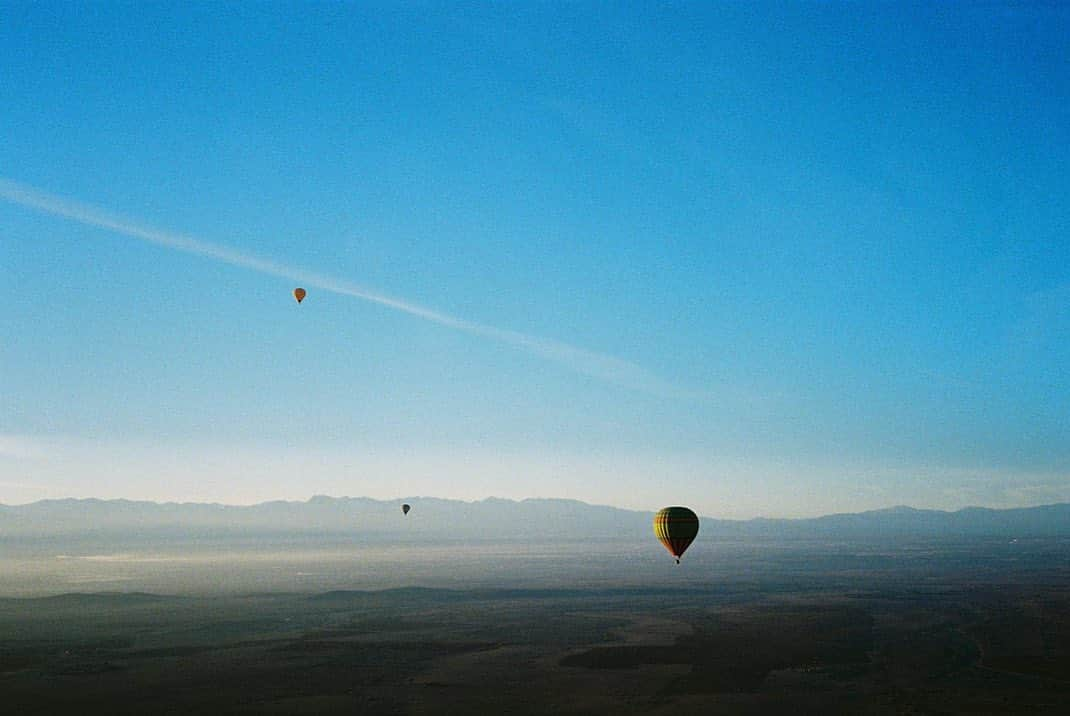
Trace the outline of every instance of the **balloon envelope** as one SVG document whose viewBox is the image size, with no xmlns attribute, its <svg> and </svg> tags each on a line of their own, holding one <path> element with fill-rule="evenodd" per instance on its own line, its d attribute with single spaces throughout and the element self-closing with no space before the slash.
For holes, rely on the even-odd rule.
<svg viewBox="0 0 1070 716">
<path fill-rule="evenodd" d="M 403 514 L 407 515 L 411 508 L 409 504 L 403 504 L 401 507 Z"/>
<path fill-rule="evenodd" d="M 697 535 L 699 527 L 699 521 L 697 515 L 689 508 L 678 506 L 662 508 L 656 514 L 653 521 L 654 533 L 659 540 L 674 557 L 679 561 L 680 556 L 684 553 Z"/>
<path fill-rule="evenodd" d="M 298 287 L 293 290 L 293 295 L 298 303 L 302 302 L 306 295 L 305 289 Z"/>
</svg>

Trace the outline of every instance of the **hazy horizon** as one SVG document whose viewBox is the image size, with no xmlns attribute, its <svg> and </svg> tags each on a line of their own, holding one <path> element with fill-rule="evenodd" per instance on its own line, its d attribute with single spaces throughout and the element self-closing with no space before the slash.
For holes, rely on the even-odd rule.
<svg viewBox="0 0 1070 716">
<path fill-rule="evenodd" d="M 317 493 L 303 498 L 283 499 L 268 499 L 246 503 L 192 500 L 157 500 L 120 497 L 87 496 L 81 497 L 68 496 L 44 498 L 23 502 L 0 502 L 0 507 L 19 508 L 47 502 L 63 502 L 68 501 L 140 503 L 163 506 L 210 506 L 246 508 L 275 504 L 310 505 L 322 500 L 343 501 L 368 501 L 391 506 L 407 503 L 417 503 L 421 500 L 469 505 L 500 502 L 520 505 L 526 502 L 555 502 L 574 503 L 593 508 L 607 508 L 626 512 L 653 513 L 667 505 L 640 507 L 630 507 L 603 502 L 589 502 L 568 497 L 534 496 L 514 498 L 491 495 L 469 499 L 452 498 L 433 495 L 404 495 L 380 498 L 364 495 L 332 495 Z M 743 522 L 758 520 L 806 520 L 830 516 L 860 514 L 898 510 L 931 511 L 952 514 L 972 509 L 999 510 L 1027 510 L 1032 508 L 1060 506 L 1070 504 L 1070 502 L 1038 502 L 1034 504 L 996 507 L 989 505 L 971 504 L 948 509 L 924 507 L 902 503 L 889 504 L 857 511 L 841 512 L 825 512 L 803 515 L 785 515 L 761 514 L 741 517 L 699 512 L 701 517 L 716 520 Z"/>
<path fill-rule="evenodd" d="M 775 570 L 794 583 L 813 581 L 833 562 L 848 570 L 865 563 L 868 569 L 928 570 L 930 556 L 938 553 L 943 569 L 954 570 L 969 562 L 970 570 L 1001 573 L 985 560 L 1060 560 L 1070 542 L 1070 503 L 1023 510 L 939 512 L 895 509 L 862 514 L 829 515 L 819 519 L 728 521 L 702 517 L 697 539 L 688 548 L 679 567 L 653 534 L 650 514 L 564 500 L 487 500 L 473 503 L 429 498 L 412 498 L 410 513 L 403 515 L 398 501 L 322 497 L 303 503 L 267 503 L 245 507 L 198 504 L 135 503 L 124 501 L 46 502 L 0 508 L 1 596 L 29 597 L 91 591 L 167 594 L 320 593 L 335 590 L 375 590 L 408 587 L 459 589 L 591 589 L 665 586 L 668 579 L 675 589 L 747 580 L 756 568 Z"/>
</svg>

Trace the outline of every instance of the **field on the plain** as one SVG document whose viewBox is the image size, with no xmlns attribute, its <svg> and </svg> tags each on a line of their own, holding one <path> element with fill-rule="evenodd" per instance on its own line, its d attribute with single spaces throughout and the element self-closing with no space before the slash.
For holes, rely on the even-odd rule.
<svg viewBox="0 0 1070 716">
<path fill-rule="evenodd" d="M 0 699 L 10 713 L 726 713 L 1062 713 L 1070 698 L 1070 542 L 1054 540 L 990 541 L 899 544 L 704 544 L 679 567 L 644 546 L 595 545 L 585 554 L 563 545 L 455 545 L 426 552 L 414 547 L 389 555 L 335 546 L 293 551 L 241 546 L 112 554 L 63 555 L 46 559 L 28 544 L 7 550 L 3 590 L 13 592 L 12 573 L 30 578 L 43 595 L 0 598 Z M 96 589 L 76 589 L 79 578 Z"/>
</svg>

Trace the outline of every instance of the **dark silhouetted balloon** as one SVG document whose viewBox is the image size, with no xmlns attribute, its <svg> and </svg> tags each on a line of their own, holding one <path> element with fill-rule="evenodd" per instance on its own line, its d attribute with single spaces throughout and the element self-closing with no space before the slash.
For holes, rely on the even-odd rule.
<svg viewBox="0 0 1070 716">
<path fill-rule="evenodd" d="M 676 559 L 678 565 L 681 555 L 685 552 L 696 536 L 699 528 L 699 521 L 697 515 L 689 508 L 678 506 L 662 508 L 656 514 L 653 521 L 654 533 L 659 540 Z"/>
<path fill-rule="evenodd" d="M 409 504 L 403 504 L 401 507 L 402 511 L 404 515 L 407 515 L 411 508 Z"/>
<path fill-rule="evenodd" d="M 293 295 L 297 302 L 300 303 L 302 302 L 306 295 L 306 290 L 302 288 L 298 287 L 293 290 Z"/>
</svg>

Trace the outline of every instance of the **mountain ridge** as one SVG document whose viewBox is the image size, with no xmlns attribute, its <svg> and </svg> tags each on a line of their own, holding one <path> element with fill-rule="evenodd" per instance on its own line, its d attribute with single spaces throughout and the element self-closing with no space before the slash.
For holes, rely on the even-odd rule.
<svg viewBox="0 0 1070 716">
<path fill-rule="evenodd" d="M 206 535 L 281 533 L 312 534 L 375 534 L 405 530 L 405 534 L 464 538 L 579 539 L 646 536 L 654 512 L 592 504 L 568 498 L 527 498 L 520 500 L 492 497 L 471 501 L 422 496 L 383 500 L 364 497 L 315 495 L 304 501 L 273 500 L 251 505 L 187 502 L 162 502 L 91 498 L 59 498 L 12 506 L 0 504 L 0 538 L 128 532 Z M 1011 508 L 966 507 L 952 511 L 916 508 L 902 505 L 854 513 L 838 513 L 806 518 L 756 518 L 741 520 L 702 517 L 702 531 L 706 536 L 735 537 L 840 538 L 906 536 L 1070 536 L 1070 502 Z M 403 518 L 399 509 L 403 501 L 413 505 L 413 513 Z"/>
</svg>

